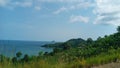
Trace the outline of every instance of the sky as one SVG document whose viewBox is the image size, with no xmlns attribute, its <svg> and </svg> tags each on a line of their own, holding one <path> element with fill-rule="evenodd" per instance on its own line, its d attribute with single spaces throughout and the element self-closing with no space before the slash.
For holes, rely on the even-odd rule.
<svg viewBox="0 0 120 68">
<path fill-rule="evenodd" d="M 53 41 L 51 40 L 60 41 L 66 41 L 73 38 L 81 38 L 85 39 L 89 38 L 96 39 L 100 36 L 103 37 L 104 35 L 108 35 L 112 34 L 116 32 L 116 28 L 120 25 L 120 0 L 0 0 L 0 39 L 3 40 L 23 40 L 42 41 Z"/>
</svg>

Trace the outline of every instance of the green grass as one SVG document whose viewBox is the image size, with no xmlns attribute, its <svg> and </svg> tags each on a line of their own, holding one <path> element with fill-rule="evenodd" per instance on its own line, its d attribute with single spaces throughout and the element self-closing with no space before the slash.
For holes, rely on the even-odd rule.
<svg viewBox="0 0 120 68">
<path fill-rule="evenodd" d="M 1 62 L 0 64 L 0 68 L 90 68 L 88 67 L 99 65 L 108 63 L 113 62 L 115 62 L 120 59 L 120 49 L 116 50 L 111 50 L 107 53 L 102 53 L 98 55 L 87 58 L 82 58 L 82 59 L 75 57 L 77 58 L 72 61 L 68 62 L 69 61 L 63 61 L 66 60 L 67 56 L 66 58 L 62 58 L 62 56 L 49 56 L 41 58 L 40 58 L 36 61 L 32 61 L 23 63 L 19 63 L 19 62 L 15 64 L 11 62 L 13 61 L 9 60 L 11 61 L 7 61 L 5 58 L 4 62 Z"/>
</svg>

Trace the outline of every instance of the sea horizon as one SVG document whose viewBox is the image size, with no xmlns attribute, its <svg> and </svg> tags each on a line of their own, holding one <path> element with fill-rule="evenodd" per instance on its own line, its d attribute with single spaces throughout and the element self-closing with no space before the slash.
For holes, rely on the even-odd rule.
<svg viewBox="0 0 120 68">
<path fill-rule="evenodd" d="M 21 52 L 23 55 L 28 54 L 29 55 L 33 55 L 37 56 L 39 52 L 51 52 L 52 50 L 52 48 L 47 48 L 41 47 L 42 45 L 49 44 L 54 43 L 52 42 L 51 42 L 47 41 L 49 42 L 45 41 L 30 41 L 16 40 L 0 40 L 0 54 L 4 55 L 8 57 L 12 57 L 16 55 L 17 52 Z"/>
</svg>

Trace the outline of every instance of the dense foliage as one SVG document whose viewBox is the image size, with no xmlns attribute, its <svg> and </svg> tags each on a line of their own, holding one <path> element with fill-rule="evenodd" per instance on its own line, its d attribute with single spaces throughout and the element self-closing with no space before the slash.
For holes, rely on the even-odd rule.
<svg viewBox="0 0 120 68">
<path fill-rule="evenodd" d="M 8 58 L 2 55 L 0 57 L 0 68 L 84 68 L 82 67 L 86 68 L 93 67 L 91 66 L 98 65 L 113 62 L 118 62 L 120 59 L 120 25 L 117 29 L 118 32 L 108 36 L 106 34 L 104 38 L 98 37 L 98 39 L 96 40 L 92 40 L 92 38 L 88 38 L 87 40 L 80 39 L 82 38 L 67 40 L 69 41 L 59 43 L 51 44 L 44 45 L 43 47 L 50 47 L 55 48 L 52 50 L 54 51 L 50 53 L 44 52 L 46 53 L 40 52 L 38 56 L 32 56 L 24 55 L 22 58 L 22 53 L 20 52 L 16 53 L 16 56 L 11 59 L 12 58 Z M 8 66 L 5 66 L 6 65 Z"/>
</svg>

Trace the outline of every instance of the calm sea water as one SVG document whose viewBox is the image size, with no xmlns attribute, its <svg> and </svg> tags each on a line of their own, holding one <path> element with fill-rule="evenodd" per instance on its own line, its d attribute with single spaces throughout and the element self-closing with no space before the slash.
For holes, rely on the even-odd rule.
<svg viewBox="0 0 120 68">
<path fill-rule="evenodd" d="M 22 41 L 8 40 L 0 40 L 0 54 L 2 54 L 6 56 L 11 57 L 15 56 L 16 53 L 20 51 L 20 53 L 21 51 L 24 56 L 24 54 L 33 55 L 38 55 L 38 53 L 42 51 L 43 52 L 50 52 L 54 49 L 50 48 L 47 48 L 41 47 L 42 45 L 51 43 L 53 42 L 49 42 L 37 41 Z"/>
</svg>

